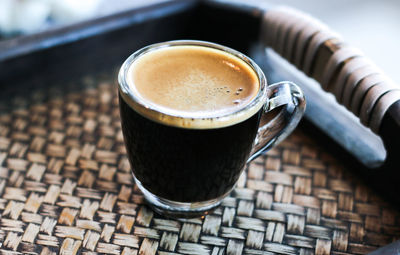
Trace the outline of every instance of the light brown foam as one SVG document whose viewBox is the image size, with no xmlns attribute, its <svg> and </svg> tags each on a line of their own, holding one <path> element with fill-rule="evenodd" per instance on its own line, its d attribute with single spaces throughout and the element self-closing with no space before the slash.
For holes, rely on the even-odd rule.
<svg viewBox="0 0 400 255">
<path fill-rule="evenodd" d="M 215 117 L 235 112 L 249 104 L 259 91 L 260 86 L 257 74 L 247 63 L 228 53 L 218 50 L 201 46 L 173 46 L 152 51 L 145 54 L 134 61 L 129 69 L 127 77 L 128 84 L 131 90 L 150 105 L 161 110 L 167 114 L 171 112 L 184 116 L 205 117 Z"/>
</svg>

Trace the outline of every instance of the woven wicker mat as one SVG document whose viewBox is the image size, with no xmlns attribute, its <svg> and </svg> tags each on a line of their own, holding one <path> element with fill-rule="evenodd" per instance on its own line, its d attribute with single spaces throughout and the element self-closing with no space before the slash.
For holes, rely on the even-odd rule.
<svg viewBox="0 0 400 255">
<path fill-rule="evenodd" d="M 235 190 L 218 209 L 206 217 L 182 221 L 167 219 L 152 212 L 143 202 L 143 197 L 133 184 L 129 166 L 125 153 L 119 120 L 116 86 L 104 76 L 86 77 L 80 84 L 81 90 L 54 88 L 30 91 L 29 96 L 14 98 L 0 106 L 3 113 L 0 117 L 0 251 L 4 254 L 28 253 L 35 254 L 93 254 L 97 253 L 116 254 L 271 254 L 344 254 L 348 253 L 365 254 L 400 237 L 399 217 L 397 212 L 351 175 L 349 171 L 299 130 L 278 146 L 250 164 Z"/>
</svg>

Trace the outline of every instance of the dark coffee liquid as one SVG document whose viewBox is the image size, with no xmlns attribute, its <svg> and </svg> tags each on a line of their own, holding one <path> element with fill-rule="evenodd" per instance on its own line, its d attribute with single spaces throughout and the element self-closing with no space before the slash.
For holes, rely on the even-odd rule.
<svg viewBox="0 0 400 255">
<path fill-rule="evenodd" d="M 204 201 L 216 198 L 230 191 L 238 179 L 242 169 L 250 153 L 257 131 L 260 112 L 245 121 L 227 127 L 212 129 L 189 129 L 173 127 L 157 123 L 136 113 L 120 96 L 120 110 L 122 125 L 128 156 L 135 176 L 147 190 L 160 197 L 175 201 L 186 202 L 195 202 Z"/>
<path fill-rule="evenodd" d="M 120 91 L 120 109 L 123 131 L 128 155 L 134 175 L 144 188 L 161 198 L 182 202 L 200 202 L 218 198 L 231 190 L 238 179 L 252 148 L 258 126 L 261 105 L 236 115 L 237 110 L 245 108 L 256 96 L 260 88 L 258 77 L 254 70 L 245 62 L 233 55 L 220 50 L 199 46 L 174 46 L 151 51 L 141 56 L 132 63 L 126 77 L 130 90 L 147 105 L 158 110 L 155 116 L 149 108 L 137 106 L 131 99 Z M 191 116 L 187 118 L 167 118 L 170 116 Z"/>
</svg>

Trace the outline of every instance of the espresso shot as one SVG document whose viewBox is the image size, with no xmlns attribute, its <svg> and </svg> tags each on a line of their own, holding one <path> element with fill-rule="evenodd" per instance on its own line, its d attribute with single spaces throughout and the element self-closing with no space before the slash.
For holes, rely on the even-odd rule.
<svg viewBox="0 0 400 255">
<path fill-rule="evenodd" d="M 229 117 L 226 126 L 217 128 L 212 120 L 234 112 L 249 103 L 255 96 L 259 89 L 258 79 L 252 68 L 236 57 L 221 51 L 200 46 L 176 46 L 148 52 L 131 65 L 127 77 L 130 88 L 149 105 L 168 113 L 180 116 L 191 115 L 206 119 L 209 123 L 200 129 L 194 128 L 186 121 L 184 125 L 179 119 L 171 126 L 162 122 L 162 117 L 156 121 L 150 120 L 145 111 L 139 114 L 133 110 L 134 105 L 130 105 L 120 95 L 120 108 L 122 120 L 122 127 L 125 138 L 129 158 L 135 178 L 146 189 L 155 195 L 169 200 L 181 202 L 196 202 L 210 200 L 224 195 L 230 191 L 236 182 L 250 153 L 257 130 L 259 118 L 257 114 L 245 120 L 235 116 Z"/>
<path fill-rule="evenodd" d="M 295 84 L 288 82 L 278 83 L 267 87 L 266 79 L 260 68 L 251 59 L 232 49 L 212 43 L 199 41 L 172 41 L 148 46 L 132 54 L 122 65 L 119 75 L 119 102 L 122 127 L 127 153 L 135 182 L 149 204 L 159 213 L 174 217 L 189 217 L 201 215 L 220 204 L 235 186 L 247 162 L 286 137 L 297 124 L 304 112 L 304 98 L 300 90 Z M 281 114 L 260 126 L 260 120 L 274 109 L 278 109 Z"/>
</svg>

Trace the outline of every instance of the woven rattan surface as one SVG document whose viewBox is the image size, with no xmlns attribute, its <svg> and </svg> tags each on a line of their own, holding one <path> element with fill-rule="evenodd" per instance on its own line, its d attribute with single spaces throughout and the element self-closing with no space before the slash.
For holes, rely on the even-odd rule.
<svg viewBox="0 0 400 255">
<path fill-rule="evenodd" d="M 213 213 L 202 218 L 181 221 L 168 219 L 156 214 L 143 203 L 143 197 L 134 186 L 125 152 L 119 119 L 116 85 L 108 81 L 109 77 L 100 76 L 95 78 L 87 77 L 76 86 L 60 88 L 56 86 L 29 91 L 29 94 L 11 98 L 11 102 L 2 101 L 0 120 L 0 251 L 4 254 L 28 253 L 35 254 L 93 254 L 97 253 L 118 254 L 276 254 L 365 254 L 400 237 L 399 217 L 395 209 L 383 201 L 356 178 L 346 167 L 329 154 L 310 137 L 298 130 L 285 141 L 249 165 L 233 193 Z"/>
</svg>

